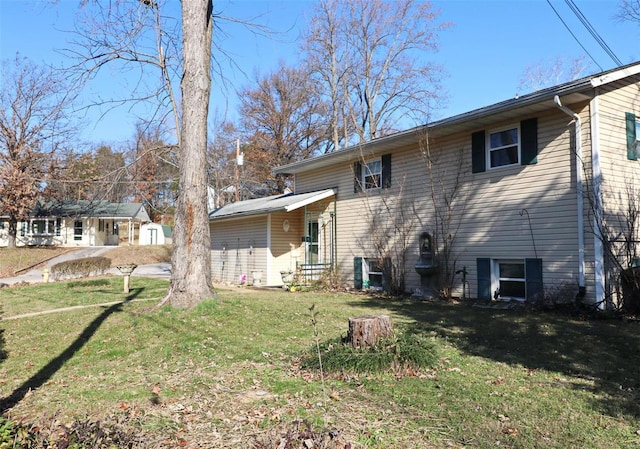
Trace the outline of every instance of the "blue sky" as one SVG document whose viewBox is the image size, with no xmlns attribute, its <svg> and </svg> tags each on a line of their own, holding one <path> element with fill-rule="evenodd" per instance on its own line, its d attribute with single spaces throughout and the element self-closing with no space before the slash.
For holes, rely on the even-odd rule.
<svg viewBox="0 0 640 449">
<path fill-rule="evenodd" d="M 491 1 L 469 0 L 443 0 L 431 2 L 441 11 L 440 20 L 454 25 L 439 35 L 439 52 L 428 57 L 444 68 L 446 75 L 443 85 L 449 100 L 437 118 L 443 118 L 508 99 L 518 94 L 518 85 L 527 66 L 550 63 L 556 59 L 572 60 L 586 54 L 562 23 L 546 0 L 499 0 Z M 273 69 L 280 59 L 293 64 L 297 57 L 297 37 L 309 14 L 312 3 L 308 1 L 280 0 L 227 0 L 214 2 L 215 9 L 229 16 L 245 19 L 261 16 L 258 21 L 282 33 L 272 39 L 247 33 L 241 28 L 229 28 L 229 35 L 222 45 L 232 53 L 244 72 L 230 72 L 238 87 L 248 82 L 256 69 L 263 73 Z M 37 62 L 59 63 L 60 57 L 56 50 L 66 47 L 68 35 L 61 30 L 70 29 L 79 0 L 60 0 L 56 6 L 47 6 L 47 0 L 0 0 L 0 60 L 11 59 L 17 52 Z M 574 0 L 596 31 L 624 64 L 640 60 L 640 25 L 620 21 L 614 17 L 618 11 L 618 2 L 614 0 Z M 82 138 L 98 143 L 116 144 L 132 138 L 135 120 L 124 107 L 108 114 L 98 122 L 96 110 L 88 116 Z M 614 68 L 616 64 L 603 50 L 571 11 L 564 0 L 551 0 L 552 4 L 596 62 L 586 58 L 592 72 Z M 234 93 L 230 92 L 226 96 L 213 86 L 214 105 L 220 112 L 227 108 L 232 118 L 235 113 Z M 89 99 L 101 89 L 121 89 L 117 73 L 106 73 L 87 95 Z"/>
</svg>

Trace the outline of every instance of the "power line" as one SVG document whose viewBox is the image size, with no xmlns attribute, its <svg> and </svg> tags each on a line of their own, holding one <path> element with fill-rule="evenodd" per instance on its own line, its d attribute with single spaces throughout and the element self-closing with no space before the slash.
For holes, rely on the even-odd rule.
<svg viewBox="0 0 640 449">
<path fill-rule="evenodd" d="M 601 47 L 618 66 L 622 66 L 623 65 L 621 61 L 615 54 L 612 49 L 608 46 L 601 36 L 595 29 L 573 0 L 565 0 L 565 2 L 589 32 L 591 35 Z"/>
<path fill-rule="evenodd" d="M 595 65 L 599 67 L 601 71 L 605 71 L 596 60 L 582 44 L 572 31 L 571 29 L 564 20 L 552 4 L 550 0 L 546 1 L 553 10 L 559 19 L 575 40 L 590 58 Z"/>
</svg>

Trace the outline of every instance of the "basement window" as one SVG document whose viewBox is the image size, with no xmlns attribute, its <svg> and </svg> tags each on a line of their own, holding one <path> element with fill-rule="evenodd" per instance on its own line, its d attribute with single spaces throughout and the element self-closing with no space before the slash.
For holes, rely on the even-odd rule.
<svg viewBox="0 0 640 449">
<path fill-rule="evenodd" d="M 494 285 L 495 286 L 494 295 L 495 299 L 506 299 L 524 301 L 526 297 L 525 260 L 494 260 L 494 268 L 493 272 L 495 276 Z"/>
<path fill-rule="evenodd" d="M 383 290 L 383 273 L 381 265 L 377 259 L 365 259 L 365 269 L 364 288 L 368 288 L 374 290 L 380 291 Z"/>
</svg>

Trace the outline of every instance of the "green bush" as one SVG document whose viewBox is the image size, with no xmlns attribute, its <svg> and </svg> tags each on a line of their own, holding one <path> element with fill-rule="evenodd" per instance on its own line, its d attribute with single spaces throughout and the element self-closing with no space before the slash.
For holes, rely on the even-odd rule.
<svg viewBox="0 0 640 449">
<path fill-rule="evenodd" d="M 390 338 L 382 339 L 374 346 L 358 348 L 354 348 L 340 338 L 331 340 L 320 345 L 320 353 L 323 371 L 327 373 L 334 372 L 374 373 L 379 372 L 427 369 L 435 366 L 438 360 L 434 343 L 418 334 L 396 333 Z M 302 357 L 302 367 L 310 369 L 320 369 L 320 363 L 315 346 Z"/>
<path fill-rule="evenodd" d="M 111 259 L 104 257 L 91 257 L 67 261 L 56 264 L 51 267 L 50 274 L 53 279 L 75 278 L 86 277 L 93 275 L 103 274 L 111 265 Z"/>
</svg>

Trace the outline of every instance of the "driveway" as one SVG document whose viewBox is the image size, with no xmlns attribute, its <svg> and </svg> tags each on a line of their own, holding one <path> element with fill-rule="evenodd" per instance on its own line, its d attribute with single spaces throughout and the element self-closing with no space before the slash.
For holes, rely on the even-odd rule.
<svg viewBox="0 0 640 449">
<path fill-rule="evenodd" d="M 90 257 L 97 257 L 114 248 L 113 246 L 102 246 L 98 247 L 91 247 L 81 248 L 66 253 L 50 260 L 44 266 L 30 270 L 22 275 L 8 278 L 0 279 L 0 284 L 12 284 L 24 282 L 31 283 L 38 283 L 43 281 L 42 273 L 45 267 L 49 269 L 54 265 L 61 262 L 76 259 Z M 170 279 L 171 273 L 171 262 L 163 262 L 149 265 L 141 265 L 136 268 L 131 277 L 154 277 Z M 112 268 L 106 271 L 109 274 L 120 275 L 120 273 L 116 268 Z"/>
</svg>

